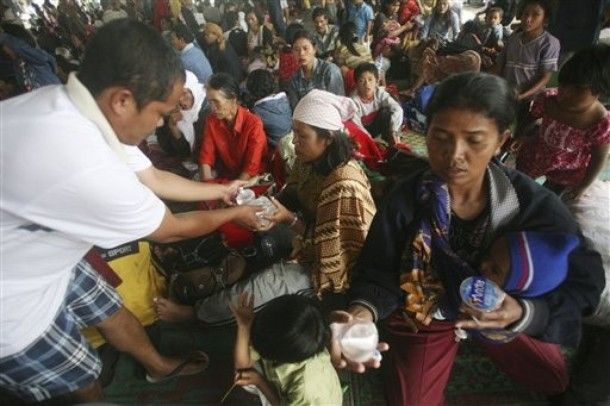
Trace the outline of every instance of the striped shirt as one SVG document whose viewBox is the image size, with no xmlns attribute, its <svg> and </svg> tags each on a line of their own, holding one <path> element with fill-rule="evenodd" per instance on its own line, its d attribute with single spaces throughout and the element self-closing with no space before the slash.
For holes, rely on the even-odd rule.
<svg viewBox="0 0 610 406">
<path fill-rule="evenodd" d="M 545 30 L 540 36 L 528 42 L 524 42 L 524 36 L 522 32 L 515 33 L 508 38 L 505 48 L 498 58 L 498 64 L 503 67 L 502 76 L 510 83 L 516 87 L 520 94 L 531 88 L 544 72 L 554 72 L 558 70 L 558 60 L 560 49 L 560 45 L 559 40 L 547 32 Z"/>
</svg>

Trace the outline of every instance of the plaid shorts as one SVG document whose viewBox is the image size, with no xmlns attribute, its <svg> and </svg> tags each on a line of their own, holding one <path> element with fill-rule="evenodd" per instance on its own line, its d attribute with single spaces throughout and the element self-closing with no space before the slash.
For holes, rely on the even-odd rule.
<svg viewBox="0 0 610 406">
<path fill-rule="evenodd" d="M 65 300 L 54 321 L 39 338 L 23 350 L 0 360 L 0 387 L 9 392 L 29 402 L 49 399 L 75 391 L 88 385 L 99 376 L 101 369 L 101 360 L 79 331 L 84 327 L 98 324 L 120 309 L 122 303 L 118 294 L 85 260 L 81 260 L 73 269 Z"/>
</svg>

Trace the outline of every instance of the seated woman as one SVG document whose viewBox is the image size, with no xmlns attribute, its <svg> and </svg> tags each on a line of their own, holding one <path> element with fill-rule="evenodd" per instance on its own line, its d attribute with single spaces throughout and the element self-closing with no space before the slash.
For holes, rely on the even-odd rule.
<svg viewBox="0 0 610 406">
<path fill-rule="evenodd" d="M 263 18 L 255 10 L 251 10 L 246 15 L 246 20 L 249 30 L 247 36 L 247 44 L 248 52 L 252 55 L 257 48 L 269 47 L 273 45 L 273 32 L 263 24 Z"/>
<path fill-rule="evenodd" d="M 429 166 L 413 172 L 390 194 L 374 220 L 361 254 L 350 290 L 352 301 L 348 314 L 338 312 L 332 316 L 347 321 L 352 317 L 369 320 L 387 319 L 386 326 L 390 351 L 384 358 L 390 374 L 386 380 L 386 394 L 389 404 L 443 404 L 445 389 L 459 345 L 454 339 L 455 328 L 474 330 L 505 329 L 519 334 L 509 343 L 491 344 L 483 339 L 475 339 L 477 343 L 505 373 L 529 390 L 550 394 L 563 393 L 568 383 L 568 372 L 560 345 L 575 346 L 580 340 L 582 318 L 595 310 L 605 282 L 600 256 L 579 236 L 579 245 L 570 253 L 567 277 L 557 288 L 537 299 L 516 299 L 508 293 L 497 310 L 484 313 L 462 306 L 459 290 L 460 284 L 467 277 L 476 275 L 484 254 L 498 235 L 521 230 L 545 233 L 579 234 L 578 227 L 567 209 L 555 195 L 519 172 L 503 167 L 494 157 L 509 136 L 517 105 L 515 92 L 502 78 L 484 73 L 465 73 L 452 76 L 439 84 L 428 106 L 427 146 L 429 153 Z M 407 284 L 424 292 L 420 301 L 405 300 Z M 364 371 L 364 364 L 351 364 L 349 368 Z"/>
<path fill-rule="evenodd" d="M 261 119 L 238 104 L 239 85 L 234 78 L 225 73 L 219 73 L 211 76 L 206 87 L 207 93 L 207 99 L 211 108 L 211 112 L 206 121 L 201 149 L 199 153 L 199 163 L 201 167 L 201 180 L 208 181 L 217 178 L 231 180 L 235 179 L 246 180 L 263 172 L 266 166 L 264 160 L 267 153 L 267 143 Z"/>
<path fill-rule="evenodd" d="M 294 108 L 303 97 L 313 89 L 325 90 L 337 95 L 344 95 L 345 91 L 342 77 L 340 69 L 335 64 L 316 58 L 316 41 L 312 34 L 304 30 L 294 34 L 292 45 L 292 50 L 298 61 L 299 68 L 292 78 L 288 87 L 287 92 L 292 108 Z"/>
<path fill-rule="evenodd" d="M 417 25 L 408 20 L 403 23 L 400 22 L 400 15 L 398 14 L 401 7 L 401 0 L 386 0 L 383 4 L 383 10 L 377 14 L 373 24 L 373 40 L 371 48 L 375 57 L 381 54 L 387 54 L 389 50 L 391 53 L 395 47 L 401 47 L 401 39 L 406 32 L 417 30 Z"/>
<path fill-rule="evenodd" d="M 225 38 L 221 27 L 213 23 L 207 23 L 204 27 L 203 31 L 205 46 L 204 51 L 212 67 L 214 73 L 218 73 L 223 72 L 228 74 L 240 83 L 244 79 L 245 73 L 240 60 L 237 54 L 230 43 Z"/>
<path fill-rule="evenodd" d="M 460 26 L 458 17 L 454 11 L 450 9 L 449 0 L 438 0 L 431 15 L 427 18 L 421 33 L 422 39 L 437 39 L 442 42 L 450 42 L 456 40 L 460 30 Z"/>
<path fill-rule="evenodd" d="M 346 94 L 350 94 L 355 85 L 353 74 L 354 69 L 362 63 L 373 63 L 370 47 L 358 41 L 356 24 L 352 22 L 346 22 L 340 27 L 339 35 L 333 56 L 335 63 L 340 67 L 344 81 Z"/>
<path fill-rule="evenodd" d="M 196 172 L 197 167 L 193 162 L 189 163 L 200 145 L 207 110 L 202 108 L 205 100 L 205 91 L 203 86 L 192 72 L 186 70 L 186 80 L 183 93 L 179 101 L 178 107 L 170 115 L 168 119 L 164 121 L 164 125 L 156 130 L 157 143 L 161 150 L 157 152 L 149 142 L 149 157 L 157 168 L 164 169 L 186 177 L 190 177 L 190 168 L 193 164 Z"/>
<path fill-rule="evenodd" d="M 352 142 L 344 131 L 343 122 L 355 109 L 352 100 L 314 89 L 301 100 L 295 109 L 293 117 L 294 141 L 297 157 L 297 170 L 293 171 L 282 194 L 274 202 L 278 211 L 269 218 L 272 224 L 291 228 L 296 235 L 293 261 L 278 263 L 239 282 L 231 287 L 197 302 L 195 307 L 179 305 L 164 299 L 158 299 L 159 318 L 170 321 L 180 321 L 196 317 L 208 323 L 220 323 L 229 321 L 233 318 L 228 305 L 245 290 L 254 296 L 254 308 L 258 309 L 264 304 L 275 297 L 291 293 L 313 291 L 319 296 L 327 292 L 342 293 L 348 288 L 353 275 L 352 271 L 376 209 L 370 193 L 370 184 L 361 168 L 352 158 Z M 284 202 L 291 210 L 287 209 L 280 201 Z"/>
</svg>

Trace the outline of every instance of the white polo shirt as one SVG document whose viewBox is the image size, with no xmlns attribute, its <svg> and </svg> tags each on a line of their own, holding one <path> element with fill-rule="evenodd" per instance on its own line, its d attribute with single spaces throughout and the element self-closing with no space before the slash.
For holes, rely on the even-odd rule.
<svg viewBox="0 0 610 406">
<path fill-rule="evenodd" d="M 84 88 L 73 75 L 67 86 L 50 86 L 0 103 L 0 134 L 2 146 L 0 150 L 0 357 L 4 357 L 19 352 L 41 336 L 52 322 L 64 300 L 73 268 L 93 245 L 109 248 L 148 236 L 160 226 L 166 206 L 149 189 L 139 182 L 134 172 L 146 168 L 151 162 L 131 146 L 121 158 L 119 150 L 123 149 L 89 93 L 78 109 L 66 92 L 70 86 Z M 83 107 L 88 108 L 92 114 L 82 115 Z M 109 136 L 115 139 L 112 149 L 109 143 Z"/>
</svg>

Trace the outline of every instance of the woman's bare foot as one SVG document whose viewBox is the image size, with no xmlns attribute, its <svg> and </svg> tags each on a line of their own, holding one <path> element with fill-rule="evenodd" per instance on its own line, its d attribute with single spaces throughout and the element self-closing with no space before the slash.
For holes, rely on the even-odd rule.
<svg viewBox="0 0 610 406">
<path fill-rule="evenodd" d="M 193 306 L 183 305 L 175 303 L 165 298 L 157 297 L 155 300 L 155 308 L 160 320 L 171 322 L 183 322 L 193 320 L 195 319 L 195 311 Z"/>
</svg>

